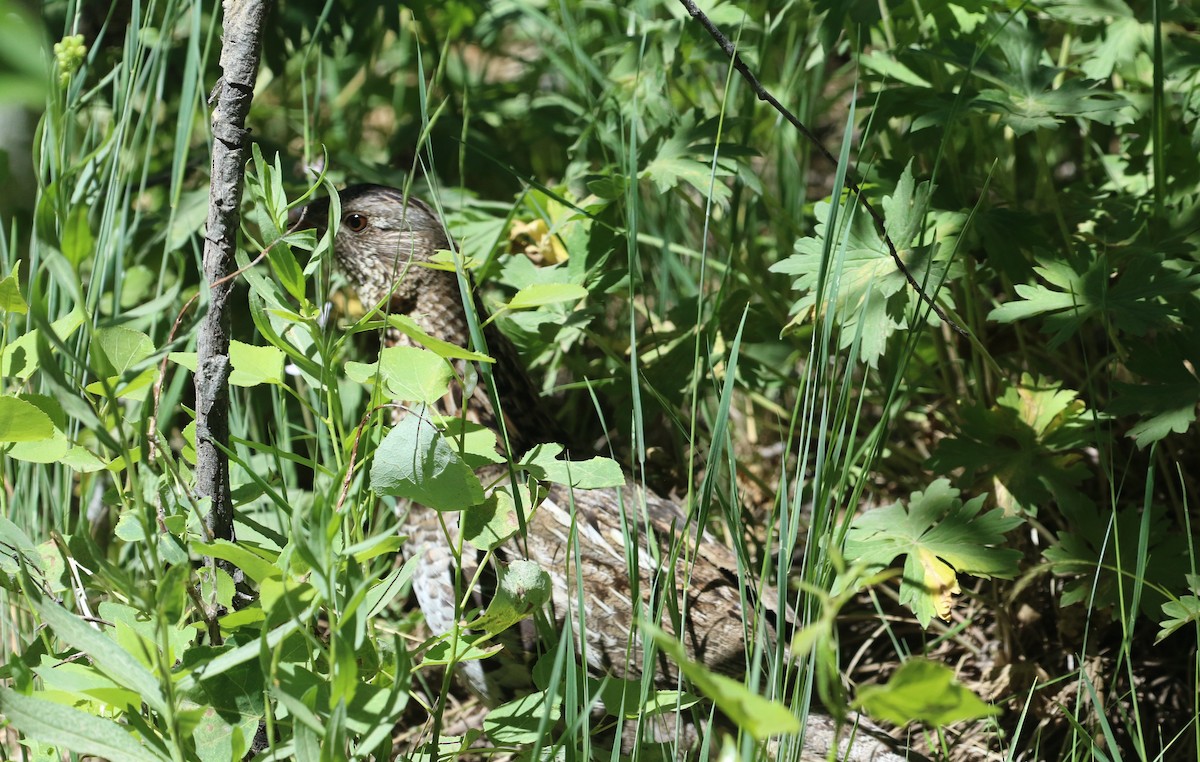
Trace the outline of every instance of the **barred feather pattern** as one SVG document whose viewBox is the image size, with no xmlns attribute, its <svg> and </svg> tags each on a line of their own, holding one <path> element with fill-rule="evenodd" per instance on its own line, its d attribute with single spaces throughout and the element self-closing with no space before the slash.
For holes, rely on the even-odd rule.
<svg viewBox="0 0 1200 762">
<path fill-rule="evenodd" d="M 744 615 L 734 553 L 704 532 L 693 529 L 680 505 L 629 482 L 618 490 L 572 490 L 556 484 L 528 518 L 525 535 L 509 541 L 496 552 L 502 563 L 527 557 L 549 573 L 553 586 L 550 616 L 560 625 L 568 621 L 587 635 L 584 643 L 575 643 L 592 672 L 637 680 L 644 668 L 637 620 L 661 604 L 661 626 L 681 637 L 690 657 L 725 675 L 740 676 L 746 669 L 746 644 L 761 636 L 774 648 L 774 593 L 768 587 L 758 604 L 766 609 L 766 632 L 753 631 L 758 618 Z M 408 314 L 427 334 L 461 347 L 470 344 L 467 319 L 456 273 L 424 266 L 435 253 L 451 246 L 437 214 L 424 203 L 390 187 L 358 184 L 340 192 L 341 219 L 333 253 L 365 306 L 384 305 L 390 312 Z M 421 556 L 413 582 L 415 596 L 432 633 L 443 634 L 453 628 L 456 609 L 455 564 L 462 564 L 461 579 L 470 579 L 478 561 L 471 546 L 459 542 L 458 516 L 411 504 L 404 524 L 406 556 Z M 492 370 L 514 459 L 536 444 L 563 440 L 524 371 L 515 348 L 492 323 L 484 329 L 485 350 L 496 360 Z M 440 412 L 447 415 L 467 414 L 468 418 L 497 430 L 501 419 L 482 380 L 468 393 L 457 387 L 442 401 Z M 508 696 L 513 676 L 492 674 L 491 659 L 459 665 L 459 678 L 490 704 Z M 860 729 L 853 744 L 842 743 L 841 758 L 860 762 L 903 759 L 888 750 L 879 733 Z M 804 759 L 824 759 L 836 741 L 836 726 L 830 718 L 813 713 L 806 731 Z M 324 198 L 308 205 L 300 215 L 310 226 L 324 229 L 330 205 Z M 664 658 L 654 665 L 654 683 L 663 688 L 675 687 L 679 674 Z M 411 345 L 408 336 L 389 328 L 384 340 L 391 345 Z M 485 485 L 506 477 L 507 469 L 495 468 L 480 474 Z M 673 548 L 682 555 L 672 567 L 668 562 Z M 526 662 L 516 670 L 530 684 Z M 632 559 L 626 551 L 629 536 L 636 544 Z M 461 379 L 472 375 L 466 365 L 459 367 Z M 482 319 L 483 309 L 475 299 L 472 304 Z M 456 562 L 454 549 L 462 547 L 462 555 Z M 744 585 L 752 595 L 756 584 Z"/>
</svg>

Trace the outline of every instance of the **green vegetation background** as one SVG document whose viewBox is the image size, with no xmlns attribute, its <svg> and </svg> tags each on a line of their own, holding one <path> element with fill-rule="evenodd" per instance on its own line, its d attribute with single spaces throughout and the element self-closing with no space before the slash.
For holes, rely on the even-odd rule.
<svg viewBox="0 0 1200 762">
<path fill-rule="evenodd" d="M 0 758 L 85 752 L 114 759 L 240 759 L 263 722 L 276 758 L 364 758 L 429 742 L 454 704 L 435 649 L 420 649 L 419 615 L 407 609 L 391 504 L 369 477 L 372 454 L 387 432 L 386 401 L 417 401 L 440 372 L 387 384 L 357 363 L 374 361 L 380 326 L 349 298 L 325 248 L 307 236 L 281 237 L 287 212 L 317 181 L 391 183 L 437 203 L 503 329 L 513 337 L 564 425 L 659 492 L 675 491 L 739 552 L 745 578 L 778 581 L 799 616 L 780 648 L 751 648 L 751 688 L 799 718 L 819 704 L 838 715 L 852 706 L 909 731 L 913 749 L 946 759 L 1196 759 L 1199 597 L 1193 524 L 1197 485 L 1196 409 L 1200 398 L 1200 39 L 1196 11 L 1186 2 L 745 2 L 701 5 L 770 90 L 809 125 L 840 160 L 829 164 L 741 81 L 711 39 L 675 2 L 277 3 L 269 18 L 250 126 L 258 154 L 249 168 L 237 304 L 230 453 L 239 518 L 237 546 L 206 543 L 191 480 L 191 392 L 210 139 L 206 98 L 219 73 L 220 18 L 210 3 L 47 2 L 32 12 L 11 0 L 0 4 L 0 173 L 0 474 L 0 716 L 11 724 Z M 624 713 L 589 716 L 585 677 L 562 647 L 540 704 L 495 709 L 484 722 L 492 741 L 531 759 L 599 754 L 589 735 Z M 713 696 L 739 736 L 708 741 L 729 758 L 755 759 L 790 720 L 735 708 L 745 695 Z M 860 176 L 910 271 L 970 335 L 962 337 L 919 302 L 843 179 Z M 235 562 L 254 581 L 258 604 L 205 622 L 206 603 L 231 600 L 231 581 L 195 563 L 208 554 Z M 436 734 L 448 759 L 476 739 Z M 792 759 L 800 747 L 785 733 L 776 753 Z M 650 702 L 624 711 L 645 723 Z"/>
</svg>

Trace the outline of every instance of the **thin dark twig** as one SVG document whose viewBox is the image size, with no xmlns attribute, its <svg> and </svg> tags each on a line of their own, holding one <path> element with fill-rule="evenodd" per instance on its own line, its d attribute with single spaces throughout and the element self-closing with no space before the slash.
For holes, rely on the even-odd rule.
<svg viewBox="0 0 1200 762">
<path fill-rule="evenodd" d="M 838 161 L 802 121 L 776 99 L 761 83 L 741 58 L 733 44 L 691 0 L 679 0 L 687 12 L 703 26 L 731 60 L 732 64 L 760 100 L 767 102 L 796 128 L 827 160 L 836 165 Z M 904 276 L 910 286 L 938 317 L 961 335 L 969 336 L 968 331 L 951 318 L 925 291 L 901 259 L 895 246 L 887 232 L 882 214 L 871 204 L 858 182 L 847 174 L 846 183 L 858 200 L 873 219 L 877 232 L 884 241 L 896 266 Z"/>
</svg>

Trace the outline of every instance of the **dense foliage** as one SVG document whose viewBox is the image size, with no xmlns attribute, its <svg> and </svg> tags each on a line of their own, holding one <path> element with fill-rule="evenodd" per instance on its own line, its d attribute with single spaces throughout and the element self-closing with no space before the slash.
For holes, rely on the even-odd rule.
<svg viewBox="0 0 1200 762">
<path fill-rule="evenodd" d="M 330 187 L 366 181 L 408 188 L 441 211 L 485 303 L 519 349 L 568 435 L 609 458 L 547 447 L 518 459 L 529 499 L 547 482 L 597 488 L 633 478 L 682 501 L 737 550 L 745 583 L 777 582 L 797 615 L 779 650 L 758 644 L 746 686 L 722 682 L 696 664 L 683 669 L 689 685 L 727 718 L 699 750 L 728 758 L 799 758 L 794 730 L 816 705 L 840 717 L 861 708 L 927 757 L 953 759 L 1195 759 L 1200 592 L 1195 536 L 1200 346 L 1200 41 L 1191 4 L 1109 0 L 1039 3 L 721 2 L 700 5 L 766 86 L 838 156 L 832 164 L 749 88 L 678 2 L 278 2 L 271 15 L 250 119 L 256 158 L 248 165 L 230 393 L 237 542 L 211 541 L 193 488 L 195 332 L 207 296 L 199 265 L 208 195 L 208 93 L 219 75 L 220 17 L 213 3 L 48 2 L 32 13 L 0 0 L 0 260 L 0 601 L 0 716 L 9 726 L 0 758 L 241 759 L 257 734 L 276 758 L 379 758 L 425 750 L 444 759 L 494 746 L 529 759 L 599 756 L 618 722 L 645 723 L 664 706 L 709 712 L 689 694 L 586 680 L 568 645 L 547 644 L 539 692 L 475 717 L 442 665 L 484 657 L 490 638 L 534 609 L 499 592 L 475 642 L 429 641 L 405 594 L 412 568 L 397 561 L 397 495 L 448 509 L 486 504 L 471 467 L 494 455 L 487 432 L 392 426 L 388 405 L 433 402 L 451 381 L 446 358 L 480 358 L 459 347 L 378 351 L 384 322 L 344 288 L 325 240 L 288 230 L 287 208 Z M 493 495 L 468 538 L 485 552 L 517 529 L 510 495 Z M 957 325 L 939 319 L 902 274 L 847 177 L 864 187 L 908 271 Z M 415 447 L 450 464 L 432 480 L 390 466 Z M 242 569 L 257 600 L 234 611 L 231 577 L 201 560 L 216 557 Z"/>
</svg>

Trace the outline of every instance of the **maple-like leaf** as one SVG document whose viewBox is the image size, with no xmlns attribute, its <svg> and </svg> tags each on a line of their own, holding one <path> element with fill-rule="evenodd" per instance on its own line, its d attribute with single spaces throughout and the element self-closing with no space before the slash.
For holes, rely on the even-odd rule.
<svg viewBox="0 0 1200 762">
<path fill-rule="evenodd" d="M 1115 415 L 1137 415 L 1140 420 L 1127 431 L 1127 436 L 1133 437 L 1139 447 L 1144 447 L 1173 433 L 1182 434 L 1190 428 L 1196 419 L 1197 406 L 1200 402 L 1200 380 L 1194 370 L 1200 366 L 1200 337 L 1190 328 L 1178 333 L 1161 333 L 1150 340 L 1136 343 L 1125 365 L 1146 383 L 1137 384 L 1113 382 L 1113 390 L 1118 394 L 1107 409 Z M 1188 323 L 1195 325 L 1193 312 Z"/>
<path fill-rule="evenodd" d="M 685 114 L 659 146 L 657 154 L 639 176 L 652 180 L 660 193 L 666 193 L 681 184 L 686 184 L 705 196 L 711 193 L 713 201 L 723 206 L 727 204 L 732 192 L 722 179 L 734 174 L 736 166 L 723 154 L 714 166 L 712 160 L 712 147 L 706 143 L 716 137 L 711 121 L 697 125 L 694 114 Z M 734 153 L 731 147 L 722 146 L 722 154 Z"/>
<path fill-rule="evenodd" d="M 1053 487 L 1074 485 L 1086 476 L 1077 450 L 1091 442 L 1093 420 L 1075 391 L 1064 388 L 1060 382 L 1024 374 L 1019 382 L 1007 388 L 992 407 L 975 406 L 964 409 L 958 435 L 942 441 L 928 464 L 937 472 L 946 473 L 961 469 L 984 489 L 991 488 L 996 496 L 996 503 L 1008 512 L 1034 514 L 1039 506 L 1049 503 Z"/>
<path fill-rule="evenodd" d="M 1004 324 L 1043 315 L 1045 331 L 1052 334 L 1048 344 L 1052 349 L 1077 333 L 1085 321 L 1102 318 L 1120 330 L 1140 337 L 1153 329 L 1179 324 L 1182 319 L 1180 308 L 1170 297 L 1192 294 L 1200 285 L 1200 279 L 1188 268 L 1181 268 L 1160 254 L 1146 253 L 1125 267 L 1104 254 L 1095 254 L 1089 261 L 1073 263 L 1063 260 L 1044 258 L 1034 270 L 1046 284 L 1020 284 L 1015 287 L 1019 299 L 1001 305 L 990 312 L 988 318 Z"/>
<path fill-rule="evenodd" d="M 1019 21 L 1005 24 L 994 33 L 995 47 L 1001 56 L 985 55 L 973 65 L 975 76 L 995 86 L 981 91 L 971 103 L 975 108 L 1000 115 L 1001 121 L 1020 136 L 1038 129 L 1054 129 L 1066 119 L 1075 117 L 1107 124 L 1130 123 L 1135 115 L 1130 101 L 1105 89 L 1100 82 L 1087 82 L 1076 79 L 1064 79 L 1060 68 L 1050 64 L 1045 56 L 1046 42 L 1040 31 Z"/>
<path fill-rule="evenodd" d="M 860 358 L 874 368 L 886 347 L 887 339 L 898 330 L 906 328 L 920 297 L 913 291 L 866 213 L 856 209 L 847 231 L 840 222 L 835 240 L 828 243 L 830 202 L 816 204 L 816 235 L 797 241 L 794 254 L 769 268 L 774 272 L 795 276 L 794 288 L 804 293 L 793 308 L 792 326 L 811 321 L 815 315 L 830 310 L 841 327 L 840 347 L 848 348 L 861 332 Z M 928 182 L 916 184 L 910 166 L 904 171 L 894 193 L 882 200 L 887 230 L 909 272 L 931 292 L 947 277 L 947 262 L 934 260 L 935 246 L 920 243 L 935 240 L 934 230 L 927 226 L 928 199 L 934 187 Z M 931 324 L 937 318 L 930 314 Z"/>
<path fill-rule="evenodd" d="M 906 556 L 900 588 L 900 601 L 912 609 L 923 626 L 927 626 L 934 616 L 949 620 L 954 595 L 958 593 L 957 573 L 987 578 L 1012 578 L 1018 571 L 1019 551 L 1000 547 L 1006 533 L 1023 522 L 1019 517 L 1006 517 L 1000 508 L 981 514 L 986 496 L 982 495 L 964 503 L 947 479 L 938 479 L 923 492 L 913 492 L 907 507 L 901 502 L 869 511 L 855 518 L 846 539 L 844 554 L 848 561 L 876 568 L 888 568 L 898 556 Z"/>
<path fill-rule="evenodd" d="M 1189 539 L 1186 534 L 1175 529 L 1166 508 L 1155 504 L 1145 508 L 1101 509 L 1084 492 L 1068 489 L 1055 489 L 1055 503 L 1064 520 L 1064 527 L 1043 554 L 1055 573 L 1068 577 L 1062 586 L 1061 607 L 1082 603 L 1093 609 L 1127 607 L 1136 580 L 1141 584 L 1140 611 L 1145 617 L 1155 618 L 1169 594 L 1175 594 L 1189 571 Z"/>
</svg>

